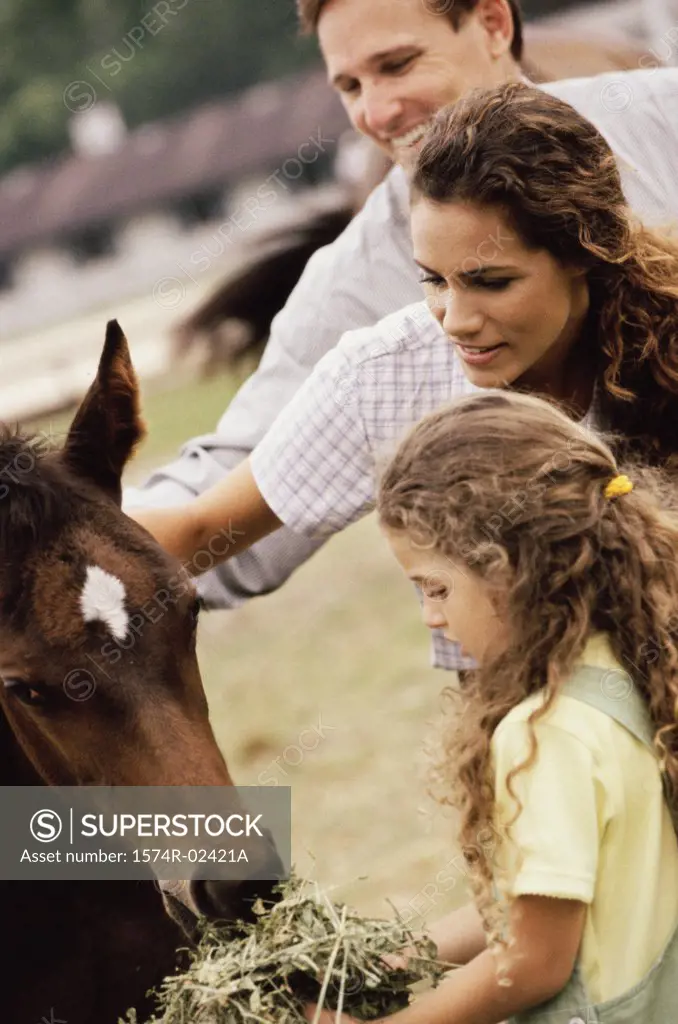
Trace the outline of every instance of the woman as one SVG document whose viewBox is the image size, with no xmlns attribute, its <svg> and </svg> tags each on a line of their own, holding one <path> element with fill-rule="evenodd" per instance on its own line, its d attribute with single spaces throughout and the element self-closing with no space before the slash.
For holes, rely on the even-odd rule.
<svg viewBox="0 0 678 1024">
<path fill-rule="evenodd" d="M 522 85 L 508 85 L 496 90 L 477 92 L 439 115 L 419 158 L 413 183 L 412 226 L 415 252 L 431 307 L 456 348 L 469 379 L 479 387 L 511 387 L 553 395 L 581 415 L 589 410 L 624 437 L 626 447 L 659 462 L 675 455 L 676 439 L 670 415 L 678 409 L 678 249 L 675 244 L 631 221 L 621 188 L 616 162 L 601 135 L 564 103 Z"/>
</svg>

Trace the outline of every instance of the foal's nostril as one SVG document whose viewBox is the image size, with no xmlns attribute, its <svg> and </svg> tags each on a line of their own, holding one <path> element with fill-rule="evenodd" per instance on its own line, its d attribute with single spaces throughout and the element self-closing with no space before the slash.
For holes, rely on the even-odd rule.
<svg viewBox="0 0 678 1024">
<path fill-rule="evenodd" d="M 254 921 L 253 905 L 257 899 L 261 899 L 266 903 L 274 903 L 281 897 L 273 891 L 278 880 L 247 879 L 238 881 L 195 880 L 190 883 L 192 900 L 199 913 L 211 920 L 226 920 L 230 921 L 241 920 L 249 922 Z"/>
<path fill-rule="evenodd" d="M 249 849 L 248 877 L 239 879 L 211 880 L 195 876 L 189 884 L 191 901 L 199 913 L 212 920 L 219 919 L 252 921 L 254 917 L 252 906 L 258 898 L 267 903 L 273 903 L 280 899 L 280 895 L 273 892 L 274 888 L 285 875 L 285 869 L 270 832 L 265 829 L 264 842 L 253 844 Z"/>
</svg>

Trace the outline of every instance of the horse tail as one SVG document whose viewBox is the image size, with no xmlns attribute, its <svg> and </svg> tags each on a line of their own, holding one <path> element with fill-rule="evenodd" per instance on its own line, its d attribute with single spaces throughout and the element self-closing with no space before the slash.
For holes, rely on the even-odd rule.
<svg viewBox="0 0 678 1024">
<path fill-rule="evenodd" d="M 319 249 L 333 242 L 343 231 L 354 216 L 355 206 L 347 203 L 337 208 L 318 212 L 305 224 L 277 229 L 269 233 L 257 243 L 253 258 L 245 261 L 245 266 L 219 285 L 198 305 L 196 309 L 173 329 L 174 356 L 184 358 L 197 340 L 205 340 L 209 350 L 205 371 L 214 371 L 219 365 L 231 363 L 245 354 L 261 350 L 268 337 L 273 318 L 283 307 L 298 281 L 310 257 Z"/>
</svg>

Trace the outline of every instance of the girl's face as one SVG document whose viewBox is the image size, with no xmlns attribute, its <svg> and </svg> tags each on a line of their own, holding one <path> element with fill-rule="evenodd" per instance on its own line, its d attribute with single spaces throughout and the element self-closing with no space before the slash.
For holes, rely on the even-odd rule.
<svg viewBox="0 0 678 1024">
<path fill-rule="evenodd" d="M 478 387 L 503 387 L 518 383 L 566 400 L 578 391 L 577 378 L 583 368 L 579 358 L 573 367 L 567 359 L 579 339 L 589 305 L 588 283 L 583 269 L 562 267 L 547 251 L 528 249 L 498 210 L 459 202 L 433 203 L 417 197 L 412 209 L 414 252 L 429 305 L 457 351 L 467 377 Z"/>
<path fill-rule="evenodd" d="M 467 568 L 456 564 L 435 549 L 419 547 L 404 530 L 393 530 L 381 527 L 395 557 L 408 578 L 417 584 L 422 594 L 422 613 L 424 624 L 431 629 L 441 629 L 447 639 L 460 643 L 464 652 L 481 664 L 490 652 L 494 655 L 506 647 L 508 640 L 508 626 L 498 611 L 501 596 L 491 589 L 487 583 Z"/>
</svg>

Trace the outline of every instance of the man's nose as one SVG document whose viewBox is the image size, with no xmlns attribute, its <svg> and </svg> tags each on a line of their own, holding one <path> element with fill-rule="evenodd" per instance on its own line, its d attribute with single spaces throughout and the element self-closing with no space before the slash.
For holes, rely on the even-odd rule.
<svg viewBox="0 0 678 1024">
<path fill-rule="evenodd" d="M 389 141 L 391 135 L 397 133 L 402 123 L 403 105 L 400 99 L 392 91 L 388 91 L 378 85 L 364 84 L 361 96 L 359 114 L 360 123 L 358 126 L 361 131 L 372 136 L 376 136 L 382 141 Z"/>
</svg>

